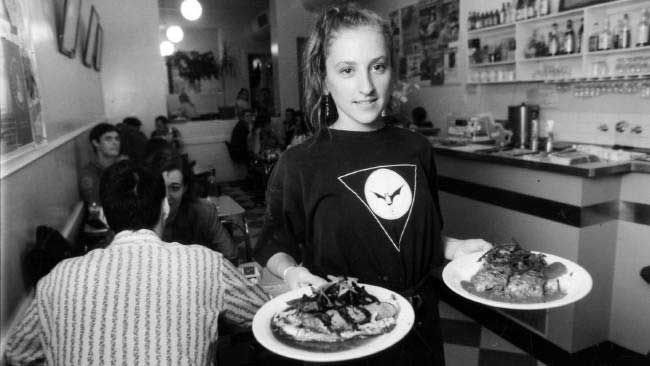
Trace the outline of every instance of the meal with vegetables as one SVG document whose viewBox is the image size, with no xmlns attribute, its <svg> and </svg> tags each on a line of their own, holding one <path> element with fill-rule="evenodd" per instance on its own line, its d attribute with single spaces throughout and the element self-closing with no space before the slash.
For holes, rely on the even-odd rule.
<svg viewBox="0 0 650 366">
<path fill-rule="evenodd" d="M 287 302 L 288 307 L 274 315 L 271 321 L 271 327 L 274 335 L 281 340 L 303 348 L 335 351 L 355 345 L 349 342 L 390 332 L 396 326 L 396 319 L 400 309 L 395 298 L 379 299 L 366 291 L 365 287 L 349 279 L 340 279 L 330 282 L 318 288 L 312 288 L 312 294 Z"/>
<path fill-rule="evenodd" d="M 521 303 L 532 303 L 552 301 L 564 297 L 567 293 L 561 288 L 559 278 L 567 272 L 566 266 L 559 262 L 547 263 L 544 254 L 531 252 L 522 248 L 518 244 L 514 243 L 494 247 L 478 259 L 483 262 L 481 269 L 471 277 L 471 281 L 462 281 L 461 284 L 465 290 L 473 294 L 489 299 L 499 301 Z"/>
</svg>

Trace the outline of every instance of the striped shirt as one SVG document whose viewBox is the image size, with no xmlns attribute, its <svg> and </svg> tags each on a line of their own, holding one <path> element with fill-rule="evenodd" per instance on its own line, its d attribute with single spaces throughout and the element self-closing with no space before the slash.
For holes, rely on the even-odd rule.
<svg viewBox="0 0 650 366">
<path fill-rule="evenodd" d="M 217 319 L 220 314 L 230 321 L 243 326 L 249 325 L 257 309 L 269 299 L 261 288 L 248 282 L 239 271 L 219 254 L 202 246 L 162 242 L 154 232 L 146 230 L 120 232 L 106 249 L 96 249 L 83 256 L 63 261 L 38 283 L 34 297 L 20 321 L 9 333 L 6 355 L 9 361 L 18 364 L 25 364 L 35 360 L 45 360 L 51 365 L 208 365 L 208 349 L 217 339 Z"/>
</svg>

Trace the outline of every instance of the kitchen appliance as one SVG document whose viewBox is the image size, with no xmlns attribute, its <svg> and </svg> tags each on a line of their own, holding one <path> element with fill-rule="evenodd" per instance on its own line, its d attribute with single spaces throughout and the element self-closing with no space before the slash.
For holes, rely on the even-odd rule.
<svg viewBox="0 0 650 366">
<path fill-rule="evenodd" d="M 530 145 L 531 124 L 533 119 L 539 119 L 539 105 L 532 105 L 523 103 L 520 105 L 508 107 L 508 121 L 505 127 L 513 132 L 512 142 L 513 142 L 515 148 L 524 149 Z"/>
</svg>

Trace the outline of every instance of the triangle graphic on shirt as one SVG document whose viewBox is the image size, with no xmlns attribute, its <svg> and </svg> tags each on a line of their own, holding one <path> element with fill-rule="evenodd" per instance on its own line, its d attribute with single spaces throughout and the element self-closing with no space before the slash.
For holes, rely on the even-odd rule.
<svg viewBox="0 0 650 366">
<path fill-rule="evenodd" d="M 416 185 L 417 167 L 413 164 L 398 164 L 378 166 L 354 171 L 338 177 L 339 181 L 363 204 L 383 232 L 394 247 L 399 253 L 402 238 L 410 218 L 416 193 Z"/>
</svg>

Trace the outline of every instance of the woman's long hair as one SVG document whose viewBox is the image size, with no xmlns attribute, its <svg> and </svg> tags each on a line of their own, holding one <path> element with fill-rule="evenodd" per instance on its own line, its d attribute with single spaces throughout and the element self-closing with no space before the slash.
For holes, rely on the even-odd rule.
<svg viewBox="0 0 650 366">
<path fill-rule="evenodd" d="M 329 94 L 324 94 L 326 71 L 325 61 L 329 52 L 329 47 L 338 30 L 349 28 L 355 28 L 361 26 L 378 27 L 382 32 L 389 55 L 392 55 L 392 37 L 389 23 L 376 13 L 370 10 L 361 8 L 353 4 L 348 4 L 331 8 L 325 11 L 320 15 L 310 33 L 303 56 L 304 96 L 305 113 L 316 134 L 320 132 L 337 120 L 336 105 Z"/>
</svg>

